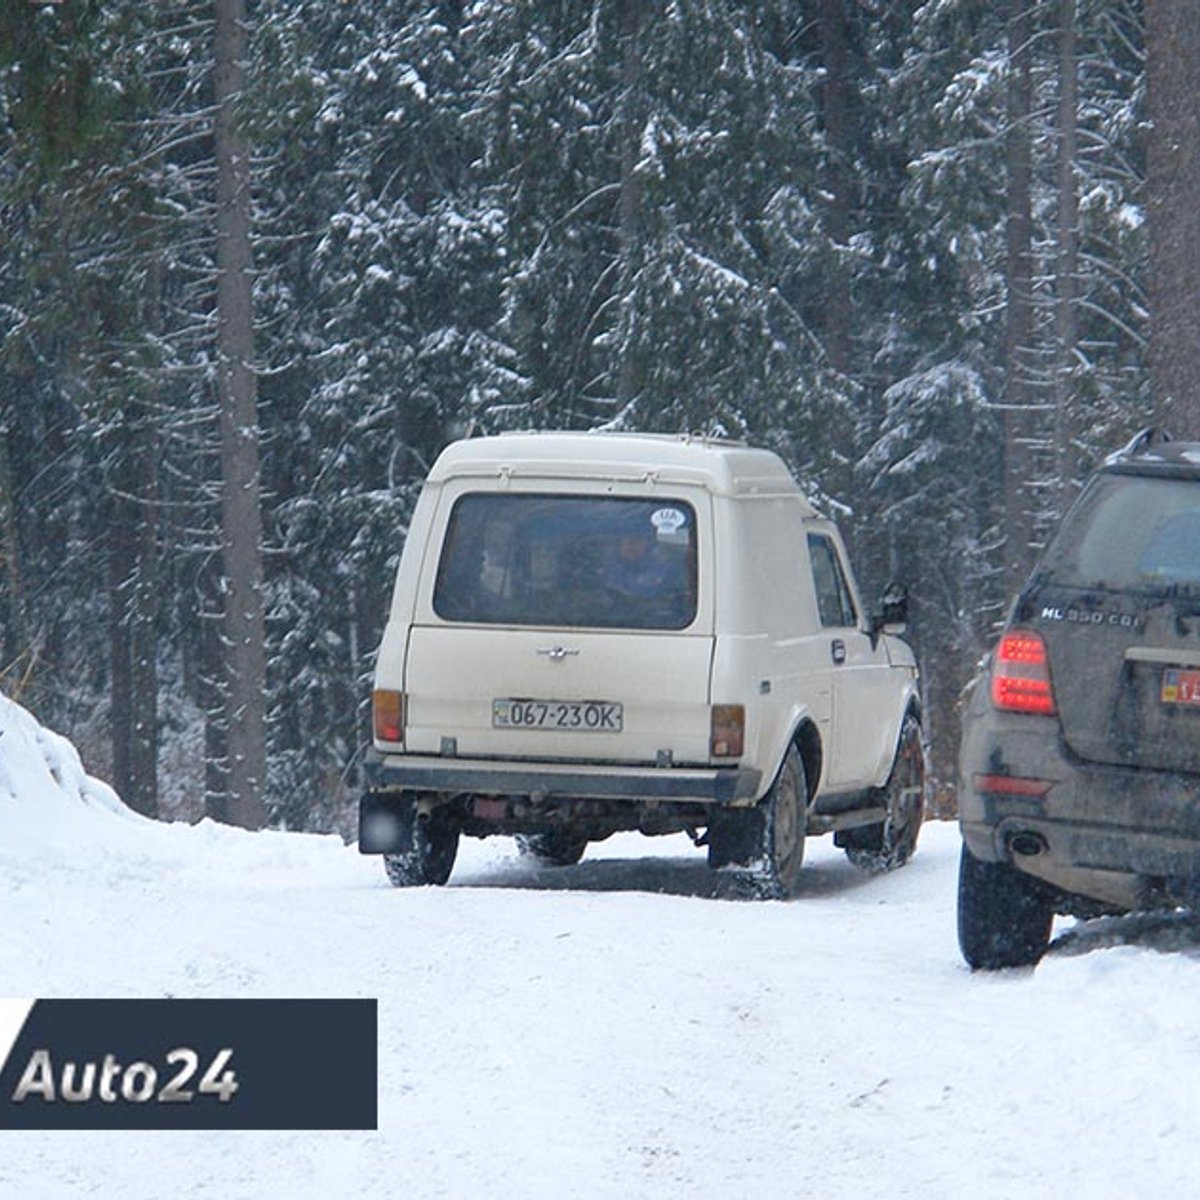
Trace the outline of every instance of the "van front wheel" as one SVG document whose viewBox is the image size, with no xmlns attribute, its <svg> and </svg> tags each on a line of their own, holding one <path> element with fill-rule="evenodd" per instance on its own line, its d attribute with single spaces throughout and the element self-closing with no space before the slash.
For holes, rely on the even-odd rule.
<svg viewBox="0 0 1200 1200">
<path fill-rule="evenodd" d="M 517 834 L 515 840 L 520 854 L 540 864 L 563 867 L 575 865 L 581 861 L 589 840 L 565 830 L 555 830 L 550 832 L 533 834 Z"/>
<path fill-rule="evenodd" d="M 904 865 L 914 853 L 923 817 L 926 780 L 925 761 L 921 725 L 911 711 L 904 718 L 889 779 L 882 792 L 886 816 L 884 821 L 874 825 L 846 830 L 835 836 L 835 844 L 842 846 L 851 862 L 863 869 L 875 872 L 889 871 Z"/>
<path fill-rule="evenodd" d="M 782 899 L 795 895 L 799 884 L 804 854 L 808 804 L 808 794 L 804 765 L 796 748 L 793 744 L 788 750 L 776 779 L 761 803 L 763 816 L 761 853 L 755 877 L 758 893 L 765 898 Z"/>
<path fill-rule="evenodd" d="M 405 887 L 446 884 L 455 862 L 459 839 L 459 830 L 445 808 L 436 808 L 425 817 L 418 816 L 416 804 L 405 805 L 397 815 L 400 825 L 397 841 L 401 848 L 396 852 L 383 855 L 388 880 L 396 887 Z"/>
</svg>

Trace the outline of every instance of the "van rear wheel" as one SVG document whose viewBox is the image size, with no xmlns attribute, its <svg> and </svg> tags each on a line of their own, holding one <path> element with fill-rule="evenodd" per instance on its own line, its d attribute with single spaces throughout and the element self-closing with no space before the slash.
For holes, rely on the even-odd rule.
<svg viewBox="0 0 1200 1200">
<path fill-rule="evenodd" d="M 804 854 L 808 803 L 807 783 L 803 762 L 796 748 L 793 744 L 788 750 L 776 779 L 761 803 L 762 825 L 760 856 L 753 878 L 758 895 L 770 899 L 784 899 L 794 895 L 799 885 Z"/>
<path fill-rule="evenodd" d="M 399 826 L 397 835 L 398 851 L 383 855 L 388 880 L 396 887 L 406 887 L 445 884 L 449 878 L 455 861 L 459 839 L 459 829 L 445 808 L 436 808 L 425 817 L 418 816 L 416 803 L 404 805 L 397 815 Z"/>
</svg>

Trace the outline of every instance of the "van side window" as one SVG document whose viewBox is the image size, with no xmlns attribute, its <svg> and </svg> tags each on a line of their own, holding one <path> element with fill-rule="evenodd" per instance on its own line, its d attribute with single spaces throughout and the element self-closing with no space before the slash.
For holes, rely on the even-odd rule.
<svg viewBox="0 0 1200 1200">
<path fill-rule="evenodd" d="M 807 538 L 820 620 L 824 627 L 850 627 L 857 625 L 857 616 L 843 568 L 832 540 L 825 535 L 810 533 Z"/>
</svg>

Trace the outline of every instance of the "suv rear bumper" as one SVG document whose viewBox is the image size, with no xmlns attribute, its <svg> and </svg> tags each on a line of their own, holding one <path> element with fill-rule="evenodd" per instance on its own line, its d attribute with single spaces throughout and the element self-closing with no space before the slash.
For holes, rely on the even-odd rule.
<svg viewBox="0 0 1200 1200">
<path fill-rule="evenodd" d="M 621 801 L 652 801 L 730 805 L 752 802 L 759 796 L 762 784 L 762 771 L 745 767 L 707 769 L 674 767 L 657 768 L 521 762 L 503 763 L 490 760 L 448 759 L 431 756 L 392 756 L 365 765 L 366 783 L 371 790 L 431 792 L 449 795 L 529 796 L 541 799 L 591 799 Z"/>
<path fill-rule="evenodd" d="M 1006 861 L 1064 891 L 1126 910 L 1172 900 L 1191 903 L 1200 897 L 1200 776 L 1091 763 L 1074 756 L 1061 740 L 1057 720 L 990 712 L 968 719 L 960 762 L 959 816 L 963 837 L 972 855 L 986 861 Z M 1001 789 L 1008 779 L 1043 783 L 1043 794 L 1012 794 Z"/>
</svg>

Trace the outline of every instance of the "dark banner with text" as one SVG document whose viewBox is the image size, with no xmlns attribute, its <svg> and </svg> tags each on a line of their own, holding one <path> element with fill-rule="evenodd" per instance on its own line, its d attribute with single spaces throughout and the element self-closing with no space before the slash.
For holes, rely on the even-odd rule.
<svg viewBox="0 0 1200 1200">
<path fill-rule="evenodd" d="M 0 1000 L 0 1129 L 377 1129 L 377 1004 L 376 1000 L 280 999 L 228 1000 L 190 999 Z"/>
</svg>

